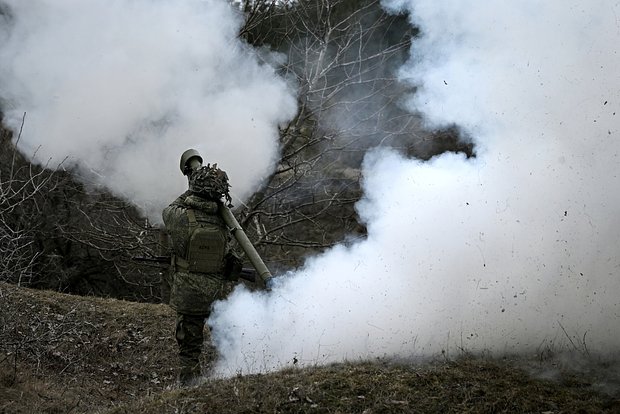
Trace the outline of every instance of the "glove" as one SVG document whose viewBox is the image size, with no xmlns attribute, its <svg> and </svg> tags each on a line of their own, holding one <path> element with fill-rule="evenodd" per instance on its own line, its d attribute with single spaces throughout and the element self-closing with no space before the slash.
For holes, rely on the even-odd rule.
<svg viewBox="0 0 620 414">
<path fill-rule="evenodd" d="M 208 214 L 216 214 L 218 210 L 218 203 L 214 201 L 210 201 L 193 195 L 189 195 L 191 196 L 186 197 L 184 201 L 185 205 L 190 208 L 200 210 Z"/>
</svg>

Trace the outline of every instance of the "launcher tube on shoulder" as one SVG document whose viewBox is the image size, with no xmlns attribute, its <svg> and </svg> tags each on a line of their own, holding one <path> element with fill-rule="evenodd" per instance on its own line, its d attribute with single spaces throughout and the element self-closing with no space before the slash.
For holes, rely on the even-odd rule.
<svg viewBox="0 0 620 414">
<path fill-rule="evenodd" d="M 272 275 L 253 245 L 229 208 L 222 203 L 220 206 L 220 214 L 227 225 L 231 230 L 230 231 L 244 251 L 264 284 L 267 286 L 269 281 L 272 277 Z"/>
<path fill-rule="evenodd" d="M 269 286 L 269 282 L 273 276 L 267 267 L 251 242 L 229 208 L 224 203 L 220 203 L 219 213 L 224 221 L 254 267 L 261 280 L 265 286 Z M 189 149 L 182 153 L 180 167 L 184 175 L 189 175 L 190 172 L 201 167 L 203 159 L 197 151 L 193 149 Z"/>
</svg>

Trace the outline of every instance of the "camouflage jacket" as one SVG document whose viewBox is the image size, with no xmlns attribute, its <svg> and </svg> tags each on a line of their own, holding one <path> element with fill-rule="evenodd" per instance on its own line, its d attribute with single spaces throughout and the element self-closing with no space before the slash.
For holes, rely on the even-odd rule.
<svg viewBox="0 0 620 414">
<path fill-rule="evenodd" d="M 180 313 L 191 315 L 208 315 L 213 302 L 225 298 L 232 288 L 232 282 L 225 280 L 223 273 L 193 273 L 178 267 L 174 267 L 170 296 L 170 305 Z M 190 208 L 187 202 L 196 200 L 188 190 L 164 209 L 162 214 L 165 226 L 171 238 L 173 253 L 175 257 L 185 258 L 188 246 L 189 232 L 189 221 L 187 212 Z M 214 221 L 219 221 L 224 228 L 226 226 L 217 212 L 218 206 L 216 202 L 208 201 L 201 207 L 210 210 Z M 192 210 L 198 205 L 192 203 Z"/>
</svg>

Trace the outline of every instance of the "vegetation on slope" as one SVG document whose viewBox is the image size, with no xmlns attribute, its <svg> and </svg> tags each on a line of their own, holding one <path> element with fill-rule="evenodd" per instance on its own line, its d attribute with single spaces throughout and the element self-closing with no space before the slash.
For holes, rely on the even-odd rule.
<svg viewBox="0 0 620 414">
<path fill-rule="evenodd" d="M 172 334 L 174 327 L 174 313 L 166 305 L 149 305 L 110 299 L 90 298 L 22 288 L 1 282 L 0 290 L 0 412 L 91 412 L 95 409 L 161 390 L 175 383 L 175 344 Z"/>
<path fill-rule="evenodd" d="M 348 363 L 268 374 L 213 381 L 192 389 L 169 391 L 111 410 L 113 414 L 141 412 L 148 413 L 190 413 L 205 412 L 228 413 L 409 413 L 413 412 L 432 413 L 527 413 L 536 412 L 559 413 L 598 413 L 620 407 L 583 388 L 583 383 L 555 383 L 533 379 L 523 372 L 504 362 L 473 359 L 462 359 L 420 366 L 402 363 L 374 362 Z"/>
<path fill-rule="evenodd" d="M 293 413 L 312 413 L 511 412 L 583 413 L 620 412 L 620 400 L 608 394 L 596 394 L 588 377 L 565 373 L 552 380 L 535 379 L 513 361 L 466 357 L 431 362 L 397 361 L 350 362 L 323 367 L 293 369 L 261 375 L 240 376 L 227 379 L 207 379 L 201 385 L 182 389 L 176 385 L 176 346 L 173 338 L 174 312 L 164 305 L 138 303 L 109 299 L 74 296 L 47 291 L 33 290 L 0 283 L 0 413 L 84 413 L 88 412 L 127 413 Z M 203 361 L 206 367 L 215 357 L 214 351 L 208 348 Z"/>
</svg>

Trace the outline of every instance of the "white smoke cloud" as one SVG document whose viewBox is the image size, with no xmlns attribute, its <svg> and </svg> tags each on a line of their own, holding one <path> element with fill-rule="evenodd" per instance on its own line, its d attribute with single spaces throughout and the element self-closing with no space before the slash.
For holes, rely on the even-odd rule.
<svg viewBox="0 0 620 414">
<path fill-rule="evenodd" d="M 546 347 L 558 350 L 574 345 L 607 354 L 620 351 L 620 153 L 620 2 L 607 0 L 555 0 L 544 2 L 405 0 L 383 2 L 392 10 L 409 10 L 412 23 L 421 28 L 421 37 L 413 42 L 410 61 L 400 73 L 419 88 L 408 104 L 434 126 L 456 123 L 476 140 L 477 158 L 469 160 L 458 154 L 445 154 L 425 163 L 406 159 L 392 151 L 376 150 L 367 156 L 364 167 L 364 198 L 356 207 L 368 227 L 368 239 L 349 247 L 339 246 L 306 262 L 302 269 L 281 278 L 272 293 L 252 293 L 240 288 L 225 302 L 219 303 L 210 321 L 221 358 L 215 371 L 222 374 L 276 369 L 297 362 L 311 364 L 386 355 L 431 356 L 443 351 L 535 352 Z"/>
<path fill-rule="evenodd" d="M 255 52 L 236 38 L 242 21 L 225 0 L 93 0 L 88 2 L 72 0 L 3 0 L 10 12 L 0 28 L 0 92 L 7 125 L 18 131 L 23 113 L 27 113 L 21 148 L 27 156 L 36 154 L 36 160 L 45 164 L 51 156 L 53 165 L 68 156 L 66 164 L 77 165 L 83 174 L 96 177 L 97 181 L 141 207 L 154 219 L 159 219 L 161 209 L 187 186 L 177 167 L 181 153 L 192 146 L 202 152 L 205 162 L 215 162 L 228 172 L 236 197 L 245 198 L 271 170 L 278 154 L 277 125 L 295 114 L 295 97 L 283 79 L 277 77 L 271 67 L 260 62 Z"/>
</svg>

